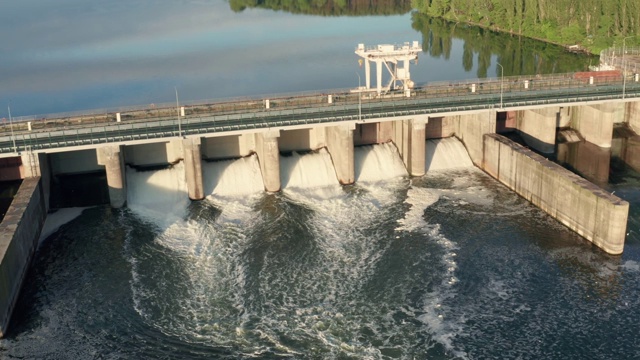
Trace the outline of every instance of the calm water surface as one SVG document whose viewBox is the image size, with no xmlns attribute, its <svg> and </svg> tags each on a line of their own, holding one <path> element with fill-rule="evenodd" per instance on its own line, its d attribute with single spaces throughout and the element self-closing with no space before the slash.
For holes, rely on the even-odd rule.
<svg viewBox="0 0 640 360">
<path fill-rule="evenodd" d="M 475 359 L 498 358 L 549 359 L 631 359 L 640 357 L 636 337 L 640 330 L 640 174 L 615 160 L 605 187 L 632 203 L 624 255 L 615 258 L 602 253 L 478 170 L 467 168 L 434 172 L 418 180 L 400 176 L 344 187 L 329 183 L 320 188 L 289 187 L 277 195 L 216 196 L 201 202 L 187 203 L 168 172 L 158 187 L 164 197 L 138 194 L 130 209 L 90 208 L 42 242 L 18 303 L 9 337 L 0 341 L 0 358 L 214 358 Z M 355 44 L 399 43 L 419 39 L 427 50 L 411 72 L 417 83 L 497 75 L 497 61 L 505 65 L 505 74 L 570 71 L 585 68 L 592 60 L 562 53 L 557 48 L 411 15 L 323 17 L 249 8 L 235 14 L 224 1 L 125 2 L 91 3 L 68 0 L 49 4 L 35 0 L 0 5 L 0 38 L 6 50 L 2 60 L 0 100 L 10 100 L 14 116 L 174 101 L 174 86 L 188 100 L 357 86 Z M 307 170 L 321 176 L 322 156 L 305 155 Z M 394 152 L 384 152 L 373 170 L 395 163 Z M 145 174 L 129 175 L 130 186 L 143 184 Z M 145 204 L 163 214 L 141 211 Z M 359 149 L 358 166 L 367 166 Z M 284 174 L 293 174 L 293 167 L 284 167 Z"/>
</svg>

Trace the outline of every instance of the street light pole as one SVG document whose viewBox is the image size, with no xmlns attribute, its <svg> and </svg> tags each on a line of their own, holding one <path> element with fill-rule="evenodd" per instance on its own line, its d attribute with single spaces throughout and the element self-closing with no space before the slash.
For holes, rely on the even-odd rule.
<svg viewBox="0 0 640 360">
<path fill-rule="evenodd" d="M 17 148 L 14 133 L 12 123 L 12 119 L 10 109 L 10 105 L 8 105 L 8 112 L 10 124 L 11 135 L 13 144 L 14 152 L 18 153 Z"/>
<path fill-rule="evenodd" d="M 356 72 L 356 73 L 358 77 L 358 120 L 359 122 L 362 121 L 361 116 L 361 78 L 358 72 Z"/>
<path fill-rule="evenodd" d="M 626 61 L 625 57 L 626 53 L 626 39 L 634 36 L 629 36 L 624 38 L 623 39 L 623 52 L 622 57 L 623 69 L 622 73 L 623 77 L 623 84 L 622 99 L 625 99 L 626 85 Z"/>
<path fill-rule="evenodd" d="M 496 64 L 501 67 L 501 77 L 500 96 L 500 109 L 503 109 L 503 84 L 504 74 L 504 70 L 503 66 L 499 63 Z"/>
<path fill-rule="evenodd" d="M 180 110 L 179 105 L 177 88 L 178 87 L 174 87 L 175 91 L 176 99 L 176 103 L 178 120 L 179 134 L 180 137 L 182 137 L 181 122 Z"/>
</svg>

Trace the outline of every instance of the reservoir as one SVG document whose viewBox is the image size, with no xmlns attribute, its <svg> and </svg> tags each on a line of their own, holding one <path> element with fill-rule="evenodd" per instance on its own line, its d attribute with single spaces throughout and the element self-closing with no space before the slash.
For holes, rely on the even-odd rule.
<svg viewBox="0 0 640 360">
<path fill-rule="evenodd" d="M 453 138 L 429 141 L 428 175 L 409 178 L 392 144 L 357 147 L 355 153 L 356 185 L 340 186 L 325 151 L 280 154 L 282 193 L 264 193 L 255 156 L 203 163 L 207 200 L 189 202 L 180 163 L 168 168 L 127 169 L 128 207 L 118 210 L 100 206 L 83 209 L 62 209 L 50 215 L 53 228 L 40 244 L 16 307 L 9 335 L 0 341 L 0 358 L 223 358 L 465 359 L 508 358 L 631 359 L 640 356 L 635 338 L 640 330 L 640 241 L 640 174 L 614 156 L 610 163 L 609 177 L 600 185 L 631 203 L 624 254 L 609 257 L 473 166 L 461 143 Z M 499 62 L 507 75 L 583 71 L 594 59 L 562 52 L 559 48 L 459 25 L 454 26 L 411 13 L 406 2 L 367 2 L 378 6 L 325 16 L 249 7 L 239 12 L 236 1 L 187 1 L 164 3 L 145 1 L 92 4 L 69 0 L 53 5 L 32 1 L 0 6 L 1 14 L 8 14 L 0 32 L 12 50 L 0 72 L 4 80 L 0 98 L 10 100 L 12 113 L 21 116 L 175 101 L 176 92 L 182 101 L 356 87 L 361 69 L 353 52 L 357 44 L 399 43 L 419 40 L 425 51 L 411 71 L 416 84 L 501 75 Z"/>
</svg>

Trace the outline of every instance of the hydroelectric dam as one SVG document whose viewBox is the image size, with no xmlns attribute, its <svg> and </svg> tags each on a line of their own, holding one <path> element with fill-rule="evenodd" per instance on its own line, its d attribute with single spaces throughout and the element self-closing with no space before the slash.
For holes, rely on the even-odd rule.
<svg viewBox="0 0 640 360">
<path fill-rule="evenodd" d="M 2 224 L 0 247 L 0 336 L 5 333 L 23 279 L 36 247 L 39 235 L 59 183 L 76 174 L 100 173 L 106 176 L 106 189 L 94 189 L 108 193 L 108 202 L 115 208 L 126 206 L 128 196 L 141 189 L 128 188 L 127 176 L 136 169 L 172 167 L 179 169 L 189 200 L 200 200 L 211 194 L 210 189 L 220 177 L 204 170 L 203 162 L 239 159 L 258 162 L 260 172 L 253 175 L 266 192 L 279 192 L 287 180 L 281 171 L 282 161 L 296 153 L 319 152 L 328 157 L 339 184 L 348 185 L 356 182 L 355 150 L 361 146 L 385 144 L 398 154 L 409 176 L 419 177 L 434 169 L 434 149 L 440 144 L 462 144 L 473 164 L 557 220 L 609 254 L 622 254 L 629 206 L 627 202 L 547 159 L 544 154 L 554 154 L 559 133 L 566 131 L 599 148 L 614 149 L 614 126 L 623 126 L 634 132 L 640 131 L 640 84 L 637 74 L 587 73 L 473 80 L 455 83 L 436 83 L 421 87 L 388 85 L 372 87 L 367 75 L 366 84 L 357 89 L 264 98 L 249 98 L 209 103 L 179 103 L 120 109 L 108 112 L 91 112 L 15 118 L 3 125 L 0 146 L 0 180 L 24 180 Z M 514 142 L 502 134 L 517 134 L 525 145 Z M 396 70 L 397 80 L 408 80 L 408 67 L 406 73 Z"/>
</svg>

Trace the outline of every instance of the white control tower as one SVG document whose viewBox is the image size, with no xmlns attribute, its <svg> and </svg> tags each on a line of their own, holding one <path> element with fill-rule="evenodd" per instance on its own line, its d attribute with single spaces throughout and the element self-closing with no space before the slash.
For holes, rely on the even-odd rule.
<svg viewBox="0 0 640 360">
<path fill-rule="evenodd" d="M 358 44 L 355 53 L 364 59 L 359 60 L 361 64 L 364 60 L 366 76 L 365 74 L 366 83 L 365 87 L 357 90 L 359 91 L 371 91 L 370 66 L 371 61 L 376 63 L 376 90 L 378 95 L 391 90 L 399 89 L 407 91 L 415 85 L 410 79 L 409 63 L 412 59 L 417 61 L 418 53 L 423 50 L 417 40 L 411 43 L 405 42 L 403 46 L 383 44 L 372 47 L 367 47 L 363 44 Z M 382 72 L 384 66 L 390 74 L 390 82 L 384 87 L 382 83 Z M 402 62 L 402 66 L 398 65 Z"/>
</svg>

